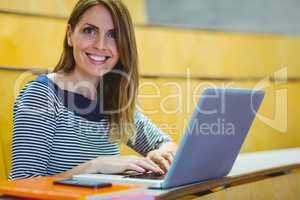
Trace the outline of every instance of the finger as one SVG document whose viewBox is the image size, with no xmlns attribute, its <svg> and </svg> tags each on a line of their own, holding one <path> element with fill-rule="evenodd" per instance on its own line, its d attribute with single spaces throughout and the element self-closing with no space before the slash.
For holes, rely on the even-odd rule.
<svg viewBox="0 0 300 200">
<path fill-rule="evenodd" d="M 138 165 L 138 166 L 143 168 L 143 169 L 157 173 L 161 172 L 160 171 L 159 168 L 156 167 L 151 164 L 143 159 L 140 159 L 136 161 L 135 164 Z"/>
<path fill-rule="evenodd" d="M 161 171 L 158 173 L 163 174 L 165 173 L 165 170 L 162 168 L 160 163 L 159 160 L 155 159 L 159 157 L 159 154 L 155 151 L 151 152 L 147 155 L 147 158 L 157 166 L 158 166 L 158 167 L 160 170 Z"/>
<path fill-rule="evenodd" d="M 160 167 L 159 165 L 158 165 L 154 162 L 148 157 L 147 157 L 143 159 L 157 169 L 156 170 L 156 171 L 153 172 L 161 174 L 163 173 L 163 171 Z"/>
<path fill-rule="evenodd" d="M 156 173 L 160 171 L 161 171 L 161 170 L 158 165 L 157 165 L 149 159 L 147 158 L 143 158 L 135 156 L 131 156 L 130 158 L 130 162 L 131 162 L 140 167 L 141 168 L 142 168 L 146 171 L 152 171 Z"/>
<path fill-rule="evenodd" d="M 154 162 L 160 166 L 160 167 L 164 172 L 165 173 L 167 172 L 170 166 L 167 160 L 166 160 L 161 156 L 154 156 L 150 158 L 154 161 Z"/>
<path fill-rule="evenodd" d="M 166 153 L 162 154 L 162 157 L 168 161 L 169 165 L 171 165 L 173 161 L 174 158 L 172 154 L 170 153 Z"/>
<path fill-rule="evenodd" d="M 175 153 L 177 153 L 173 151 L 169 151 L 167 152 L 171 154 L 173 158 L 175 157 Z"/>
<path fill-rule="evenodd" d="M 128 170 L 133 170 L 141 173 L 145 173 L 146 171 L 143 167 L 139 167 L 141 166 L 134 164 L 136 163 L 131 163 L 129 164 L 128 164 L 125 170 L 124 171 L 124 172 Z"/>
</svg>

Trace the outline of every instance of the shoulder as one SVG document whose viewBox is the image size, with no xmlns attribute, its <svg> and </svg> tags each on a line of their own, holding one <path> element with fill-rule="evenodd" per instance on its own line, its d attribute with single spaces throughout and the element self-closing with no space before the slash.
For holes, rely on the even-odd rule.
<svg viewBox="0 0 300 200">
<path fill-rule="evenodd" d="M 150 118 L 149 118 L 144 114 L 140 111 L 138 110 L 136 110 L 134 116 L 134 118 L 135 124 L 138 130 L 140 129 L 149 128 L 151 129 L 156 128 L 154 124 L 152 122 Z"/>
<path fill-rule="evenodd" d="M 16 99 L 16 104 L 21 104 L 19 103 L 26 104 L 39 105 L 52 103 L 56 101 L 57 101 L 55 91 L 46 75 L 41 75 L 36 78 L 36 79 L 31 81 L 26 84 L 20 92 L 17 98 Z"/>
<path fill-rule="evenodd" d="M 134 114 L 134 117 L 135 123 L 139 123 L 140 122 L 149 120 L 141 111 L 137 110 L 136 110 Z"/>
</svg>

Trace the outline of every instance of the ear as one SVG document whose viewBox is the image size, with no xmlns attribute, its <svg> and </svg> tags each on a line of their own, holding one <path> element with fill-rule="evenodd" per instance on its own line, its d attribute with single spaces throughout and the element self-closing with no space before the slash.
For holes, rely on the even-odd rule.
<svg viewBox="0 0 300 200">
<path fill-rule="evenodd" d="M 72 47 L 73 46 L 72 41 L 72 37 L 71 39 L 72 35 L 72 29 L 70 24 L 68 24 L 67 29 L 67 41 L 69 46 Z"/>
</svg>

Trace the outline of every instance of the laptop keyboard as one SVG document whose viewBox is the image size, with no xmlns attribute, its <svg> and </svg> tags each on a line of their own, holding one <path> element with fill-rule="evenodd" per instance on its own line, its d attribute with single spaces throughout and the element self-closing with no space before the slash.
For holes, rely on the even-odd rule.
<svg viewBox="0 0 300 200">
<path fill-rule="evenodd" d="M 124 177 L 127 178 L 134 178 L 149 179 L 160 180 L 164 179 L 165 175 L 163 175 L 152 173 L 140 173 L 142 174 L 128 175 Z"/>
</svg>

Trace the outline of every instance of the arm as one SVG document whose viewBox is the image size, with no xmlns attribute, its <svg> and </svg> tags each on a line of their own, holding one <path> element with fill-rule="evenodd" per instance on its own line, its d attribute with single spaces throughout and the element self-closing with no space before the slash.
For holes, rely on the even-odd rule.
<svg viewBox="0 0 300 200">
<path fill-rule="evenodd" d="M 72 175 L 84 173 L 99 173 L 108 174 L 121 173 L 126 171 L 131 170 L 143 173 L 148 171 L 152 171 L 160 174 L 164 173 L 162 169 L 151 159 L 148 157 L 126 156 L 100 156 L 95 159 L 88 161 L 65 172 L 55 175 L 57 177 L 71 177 Z M 137 119 L 137 137 L 135 143 L 128 142 L 129 147 L 130 146 L 143 155 L 146 156 L 149 151 L 155 150 L 159 145 L 163 149 L 169 149 L 169 145 L 165 144 L 162 146 L 163 142 L 172 141 L 169 137 L 162 133 L 145 117 L 139 113 L 136 115 Z"/>
<path fill-rule="evenodd" d="M 12 157 L 12 168 L 10 176 L 10 179 L 19 179 L 49 175 L 47 167 L 51 157 L 51 148 L 54 141 L 53 139 L 55 134 L 57 110 L 54 105 L 54 101 L 50 98 L 56 94 L 51 94 L 52 90 L 42 83 L 32 82 L 25 87 L 17 98 L 14 109 L 14 127 L 13 134 Z M 86 173 L 120 173 L 129 170 L 134 170 L 140 172 L 144 172 L 147 170 L 158 172 L 160 170 L 156 166 L 150 159 L 131 156 L 99 156 L 99 157 L 81 164 L 67 171 L 54 175 L 57 177 L 71 177 L 75 174 Z"/>
<path fill-rule="evenodd" d="M 165 172 L 167 172 L 169 169 L 171 164 L 172 164 L 174 157 L 176 153 L 177 148 L 177 144 L 173 142 L 166 142 L 162 144 L 161 144 L 159 148 L 149 152 L 147 155 L 147 159 L 148 158 L 154 162 Z"/>
<path fill-rule="evenodd" d="M 129 141 L 127 146 L 129 146 L 138 152 L 158 165 L 160 169 L 166 172 L 173 160 L 177 147 L 176 143 L 174 143 L 170 137 L 164 133 L 159 129 L 145 116 L 141 113 L 137 111 L 135 117 L 137 130 L 135 143 Z"/>
<path fill-rule="evenodd" d="M 48 87 L 40 83 L 33 82 L 28 84 L 21 92 L 16 101 L 14 108 L 14 123 L 12 145 L 12 168 L 10 176 L 10 179 L 16 179 L 47 175 L 47 166 L 50 154 L 53 136 L 55 129 L 55 112 L 51 103 Z"/>
<path fill-rule="evenodd" d="M 162 173 L 162 171 L 151 160 L 147 158 L 143 158 L 135 156 L 100 156 L 95 159 L 86 162 L 77 166 L 70 170 L 54 175 L 54 177 L 62 177 L 67 178 L 71 177 L 76 174 L 89 173 L 96 173 L 109 174 L 122 173 L 128 170 L 132 171 L 136 171 L 141 173 L 145 173 L 147 171 L 152 171 L 156 173 Z"/>
<path fill-rule="evenodd" d="M 177 144 L 173 142 L 165 142 L 167 143 L 163 143 L 157 150 L 159 150 L 163 152 L 168 152 L 172 154 L 174 156 L 176 152 L 177 148 Z"/>
</svg>

